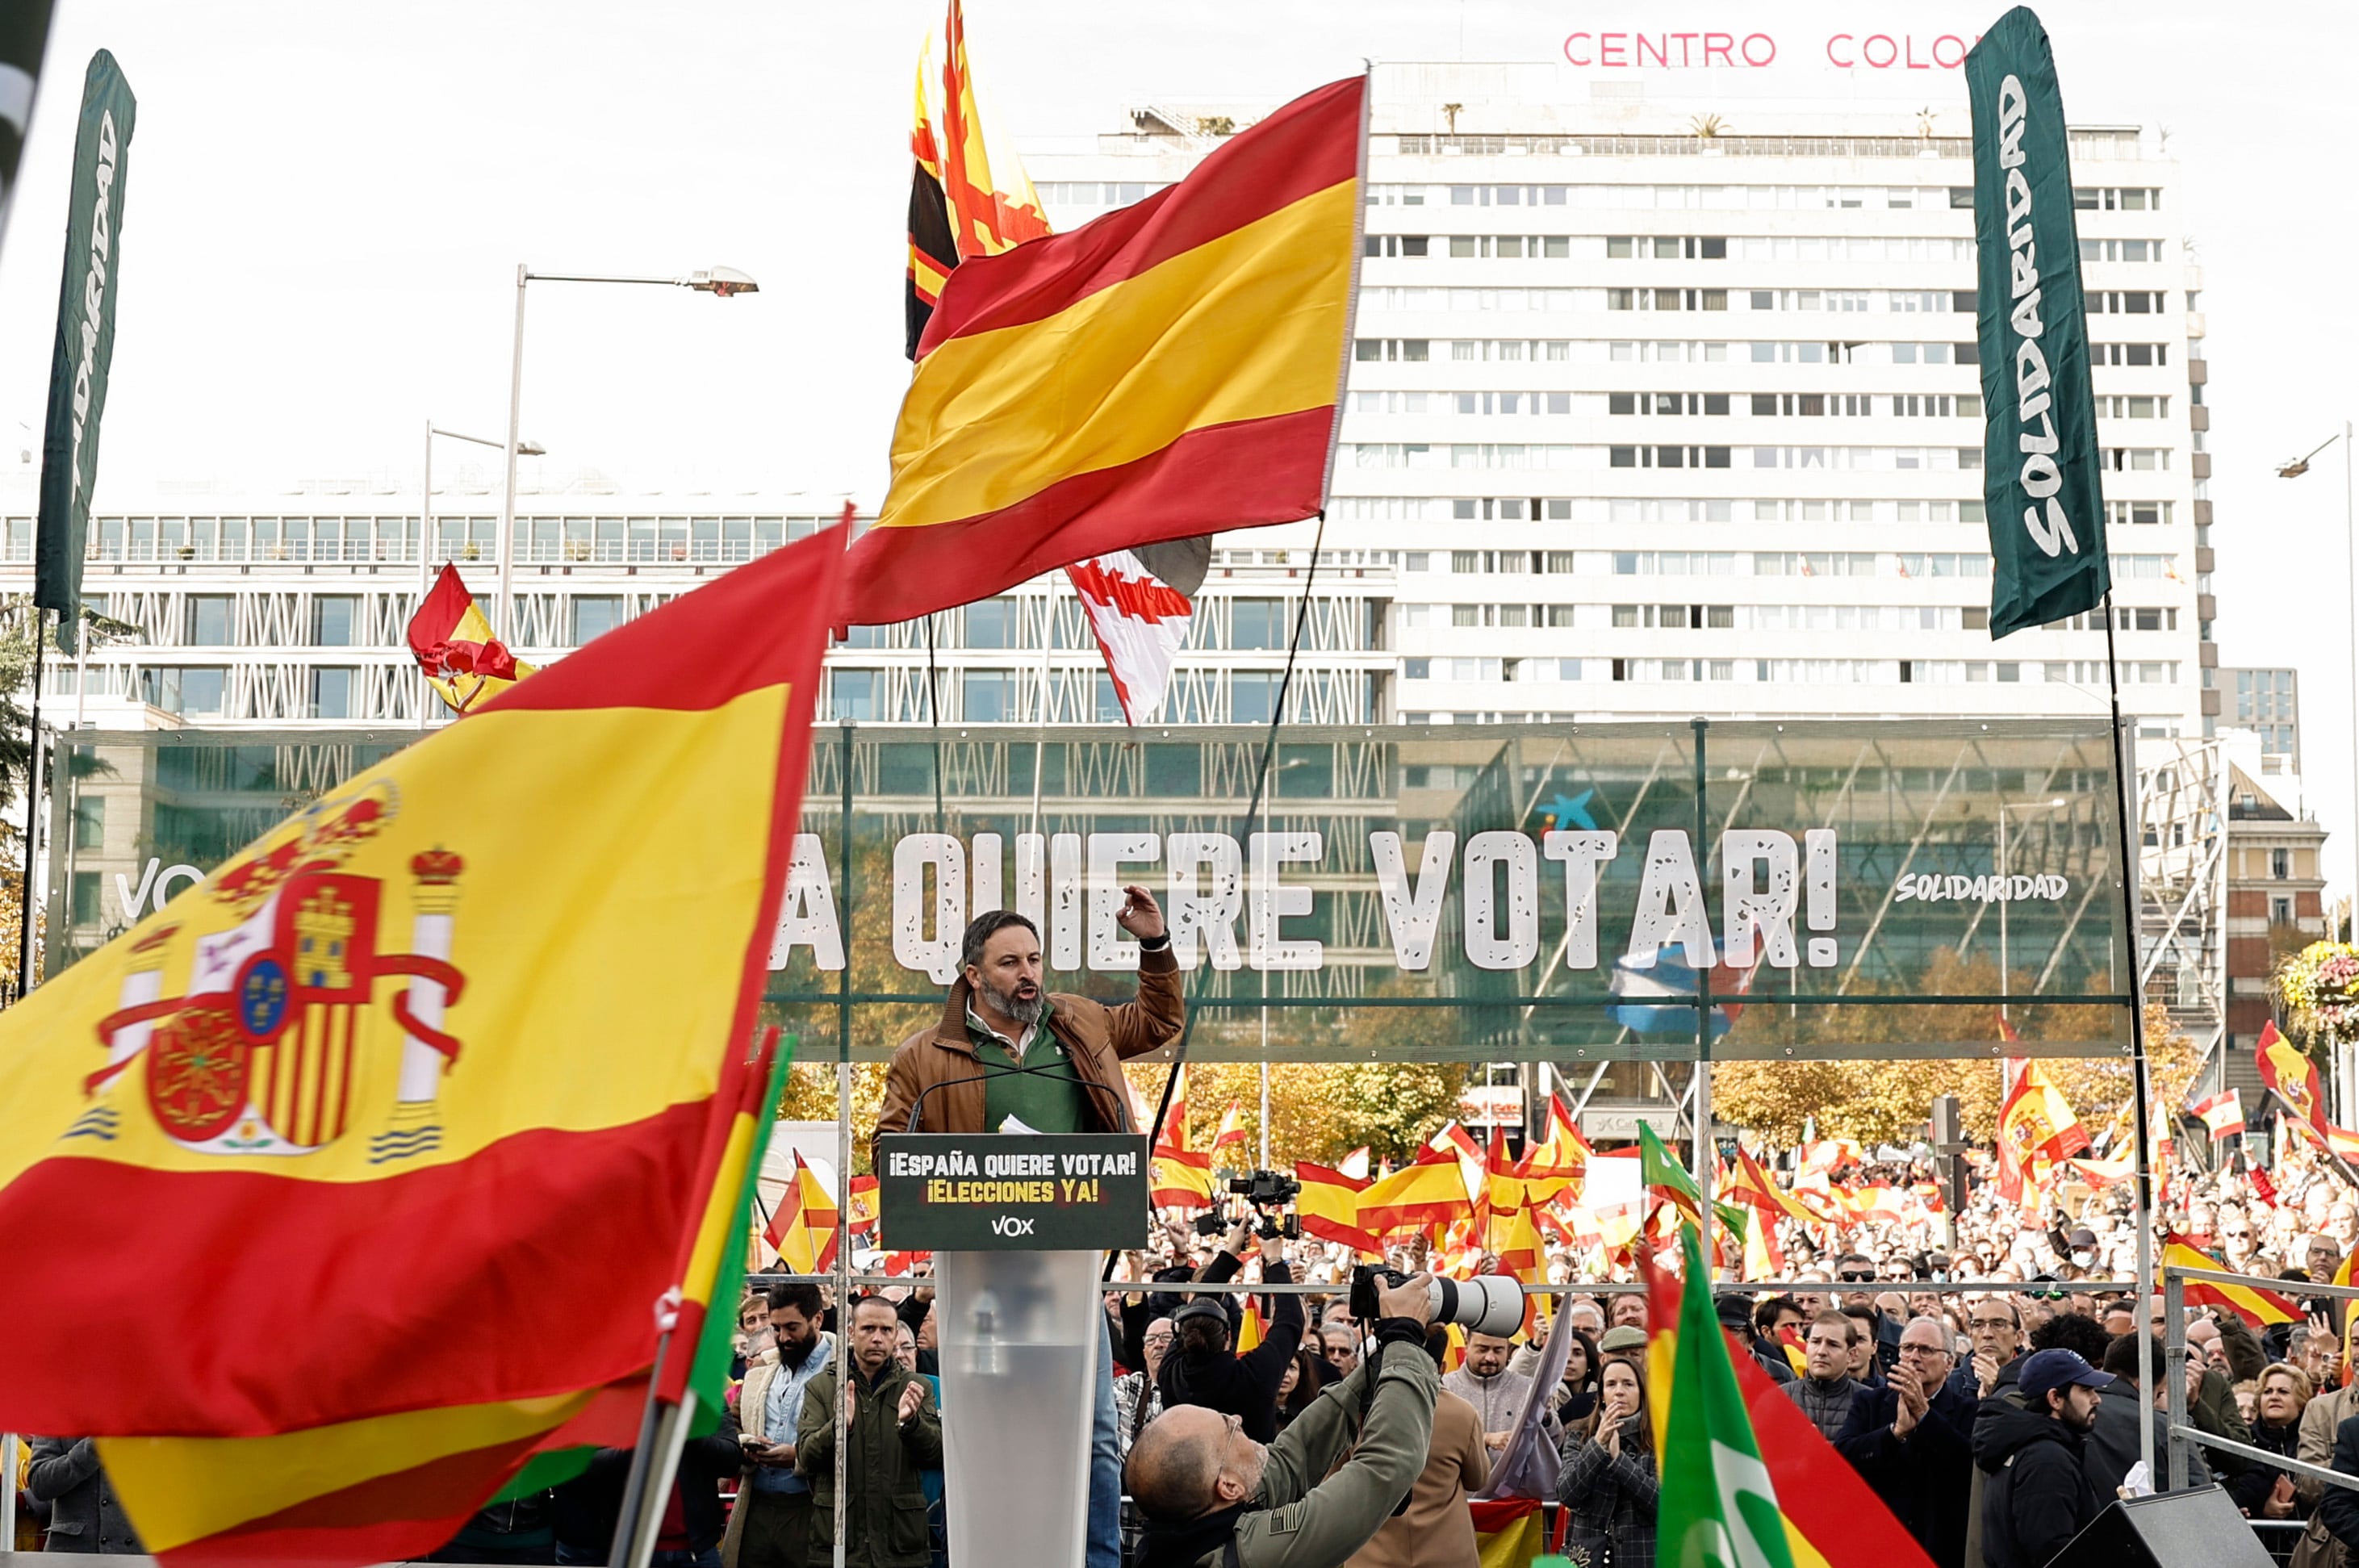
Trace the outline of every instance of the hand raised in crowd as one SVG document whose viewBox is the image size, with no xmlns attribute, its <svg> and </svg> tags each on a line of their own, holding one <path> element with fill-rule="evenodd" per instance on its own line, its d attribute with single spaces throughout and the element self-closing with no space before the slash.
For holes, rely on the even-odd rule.
<svg viewBox="0 0 2359 1568">
<path fill-rule="evenodd" d="M 1285 1239 L 1281 1236 L 1260 1237 L 1260 1255 L 1266 1270 L 1267 1266 L 1274 1263 L 1283 1263 L 1286 1259 Z"/>
<path fill-rule="evenodd" d="M 1225 1249 L 1242 1259 L 1254 1241 L 1254 1227 L 1251 1220 L 1243 1220 L 1234 1225 L 1223 1244 Z"/>
<path fill-rule="evenodd" d="M 1977 1382 L 1980 1397 L 1988 1398 L 1996 1386 L 2002 1368 L 1996 1355 L 1989 1352 L 1976 1352 L 1971 1360 Z"/>
<path fill-rule="evenodd" d="M 922 1383 L 914 1379 L 905 1387 L 897 1406 L 897 1420 L 902 1422 L 908 1422 L 918 1415 L 925 1404 L 926 1389 Z"/>
<path fill-rule="evenodd" d="M 2199 1399 L 2206 1368 L 2205 1364 L 2198 1354 L 2190 1354 L 2186 1360 L 2186 1399 L 2190 1406 Z"/>
<path fill-rule="evenodd" d="M 1929 1396 L 1922 1381 L 1912 1367 L 1903 1360 L 1886 1374 L 1887 1384 L 1896 1393 L 1898 1402 L 1892 1429 L 1895 1438 L 1907 1438 L 1929 1409 Z"/>
</svg>

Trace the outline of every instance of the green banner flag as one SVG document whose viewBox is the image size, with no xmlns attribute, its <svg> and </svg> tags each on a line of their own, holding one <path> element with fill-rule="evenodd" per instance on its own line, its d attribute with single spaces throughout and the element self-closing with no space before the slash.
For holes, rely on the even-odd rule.
<svg viewBox="0 0 2359 1568">
<path fill-rule="evenodd" d="M 1642 1181 L 1648 1189 L 1676 1195 L 1668 1199 L 1692 1221 L 1700 1218 L 1701 1190 L 1692 1174 L 1678 1163 L 1648 1124 L 1640 1121 Z M 1749 1233 L 1751 1215 L 1749 1209 L 1715 1201 L 1712 1206 L 1723 1227 L 1741 1244 Z"/>
<path fill-rule="evenodd" d="M 2048 36 L 2034 13 L 2020 5 L 2003 16 L 1968 55 L 1965 65 L 1972 108 L 1978 270 L 1978 336 L 1986 420 L 1984 491 L 1995 570 L 1990 626 L 1994 638 L 2091 610 L 2104 603 L 2110 586 L 2086 321 L 2064 116 Z"/>
<path fill-rule="evenodd" d="M 1711 1282 L 1695 1227 L 1681 1227 L 1684 1275 L 1659 1471 L 1658 1561 L 1694 1568 L 1795 1568 L 1784 1519 L 1712 1303 Z"/>
<path fill-rule="evenodd" d="M 57 641 L 60 650 L 71 654 L 78 648 L 80 597 L 88 519 L 116 321 L 121 233 L 127 152 L 136 117 L 136 102 L 112 54 L 101 49 L 88 67 L 74 156 L 63 275 L 43 445 L 36 563 L 36 605 L 58 612 Z"/>
</svg>

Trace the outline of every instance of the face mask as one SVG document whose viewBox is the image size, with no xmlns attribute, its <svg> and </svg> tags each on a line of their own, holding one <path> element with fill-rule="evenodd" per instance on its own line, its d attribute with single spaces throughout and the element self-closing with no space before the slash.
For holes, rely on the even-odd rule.
<svg viewBox="0 0 2359 1568">
<path fill-rule="evenodd" d="M 2071 1259 L 2076 1267 L 2088 1268 L 2093 1261 L 2094 1255 L 2087 1251 L 2075 1251 L 2071 1256 Z"/>
</svg>

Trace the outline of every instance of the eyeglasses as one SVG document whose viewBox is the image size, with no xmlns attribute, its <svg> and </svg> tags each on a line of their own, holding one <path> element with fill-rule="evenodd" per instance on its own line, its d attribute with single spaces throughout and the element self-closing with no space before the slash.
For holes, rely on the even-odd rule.
<svg viewBox="0 0 2359 1568">
<path fill-rule="evenodd" d="M 1839 1282 L 1874 1282 L 1875 1277 L 1873 1272 L 1846 1271 L 1838 1275 Z"/>
</svg>

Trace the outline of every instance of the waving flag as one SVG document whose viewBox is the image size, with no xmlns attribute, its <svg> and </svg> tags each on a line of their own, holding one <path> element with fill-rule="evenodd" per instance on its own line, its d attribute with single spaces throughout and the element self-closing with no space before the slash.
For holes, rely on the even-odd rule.
<svg viewBox="0 0 2359 1568">
<path fill-rule="evenodd" d="M 1662 1488 L 1658 1502 L 1659 1560 L 1734 1568 L 1932 1568 L 1923 1550 L 1799 1408 L 1750 1356 L 1732 1356 L 1718 1327 L 1694 1230 L 1682 1227 L 1686 1285 L 1643 1256 L 1639 1260 L 1649 1304 L 1646 1375 Z M 1715 1373 L 1734 1373 L 1735 1410 Z M 1689 1396 L 1701 1381 L 1706 1391 L 1701 1399 Z M 1782 1539 L 1767 1527 L 1781 1522 Z M 1674 1513 L 1674 1470 L 1680 1495 Z"/>
<path fill-rule="evenodd" d="M 1225 1146 L 1235 1145 L 1241 1149 L 1248 1143 L 1248 1136 L 1244 1125 L 1242 1107 L 1232 1100 L 1224 1109 L 1211 1144 L 1211 1151 L 1217 1157 Z"/>
<path fill-rule="evenodd" d="M 834 1267 L 838 1254 L 840 1214 L 836 1203 L 819 1176 L 809 1168 L 799 1150 L 794 1152 L 794 1176 L 771 1218 L 764 1238 L 777 1255 L 780 1269 L 792 1274 L 823 1274 Z"/>
<path fill-rule="evenodd" d="M 409 623 L 406 637 L 424 677 L 453 712 L 465 714 L 502 694 L 518 681 L 536 672 L 537 667 L 519 659 L 497 638 L 454 564 L 447 563 Z"/>
<path fill-rule="evenodd" d="M 873 1233 L 878 1224 L 877 1199 L 878 1180 L 874 1174 L 865 1176 L 853 1175 L 848 1182 L 849 1220 L 846 1226 L 847 1234 L 855 1237 L 866 1236 Z"/>
<path fill-rule="evenodd" d="M 2002 1105 L 1997 1125 L 1998 1191 L 2009 1202 L 2021 1203 L 2031 1190 L 2037 1164 L 2060 1162 L 2089 1148 L 2089 1139 L 2068 1101 L 2049 1082 L 2037 1061 L 2027 1061 Z"/>
<path fill-rule="evenodd" d="M 1680 1239 L 1685 1269 L 1677 1341 L 1672 1352 L 1659 1456 L 1658 1540 L 1667 1561 L 1740 1568 L 1794 1568 L 1776 1488 L 1746 1410 L 1725 1340 L 1718 1329 L 1700 1239 L 1693 1228 L 1683 1227 Z"/>
<path fill-rule="evenodd" d="M 876 524 L 851 550 L 848 620 L 866 625 L 907 619 L 992 593 L 1067 562 L 1217 529 L 1305 519 L 1323 507 L 1349 339 L 1356 256 L 1364 80 L 1353 78 L 1313 92 L 1226 141 L 1181 182 L 1071 232 L 1032 240 L 997 256 L 965 256 L 945 284 L 925 331 L 892 444 L 893 482 Z"/>
<path fill-rule="evenodd" d="M 1201 581 L 1201 571 L 1185 590 L 1158 577 L 1136 550 L 1117 550 L 1073 563 L 1065 569 L 1102 653 L 1126 723 L 1136 725 L 1151 718 L 1161 707 L 1179 650 L 1186 645 L 1192 625 L 1193 605 L 1189 595 Z"/>
<path fill-rule="evenodd" d="M 2280 1033 L 2272 1020 L 2266 1023 L 2256 1047 L 2256 1066 L 2266 1088 L 2277 1094 L 2292 1110 L 2296 1116 L 2309 1124 L 2322 1141 L 2328 1136 L 2328 1122 L 2316 1062 Z"/>
<path fill-rule="evenodd" d="M 1301 1188 L 1295 1207 L 1304 1235 L 1353 1247 L 1363 1254 L 1380 1251 L 1375 1239 L 1361 1226 L 1358 1207 L 1359 1194 L 1371 1183 L 1364 1178 L 1354 1179 L 1337 1170 L 1305 1161 L 1296 1161 L 1294 1171 Z"/>
<path fill-rule="evenodd" d="M 2189 1279 L 2184 1282 L 2184 1299 L 2189 1305 L 2224 1307 L 2235 1312 L 2256 1328 L 2301 1321 L 2294 1301 L 2275 1291 L 2254 1287 Z M 2186 1236 L 2174 1233 L 2166 1235 L 2161 1261 L 2164 1265 L 2230 1272 L 2223 1262 L 2195 1247 Z"/>
<path fill-rule="evenodd" d="M 1529 1180 L 1560 1179 L 1569 1186 L 1577 1186 L 1585 1176 L 1592 1151 L 1559 1094 L 1551 1094 L 1546 1105 L 1547 1120 L 1544 1137 L 1529 1144 L 1516 1173 Z"/>
<path fill-rule="evenodd" d="M 1393 1230 L 1449 1224 L 1472 1215 L 1473 1205 L 1453 1156 L 1428 1149 L 1412 1163 L 1371 1184 L 1358 1194 L 1357 1213 L 1359 1228 L 1379 1238 Z"/>
<path fill-rule="evenodd" d="M 950 0 L 942 35 L 944 69 L 939 81 L 930 72 L 932 37 L 921 47 L 911 146 L 915 167 L 909 212 L 909 255 L 907 299 L 907 352 L 913 360 L 949 274 L 967 256 L 995 255 L 1051 232 L 1041 203 L 1019 160 L 1011 154 L 995 165 L 973 76 L 961 4 Z"/>
<path fill-rule="evenodd" d="M 631 624 L 304 808 L 186 895 L 0 1017 L 0 1297 L 26 1341 L 51 1347 L 0 1379 L 0 1428 L 266 1444 L 240 1450 L 122 1450 L 105 1460 L 150 1545 L 187 1562 L 272 1556 L 364 1563 L 428 1552 L 543 1447 L 629 1441 L 653 1356 L 653 1309 L 685 1295 L 751 1079 L 754 1026 L 805 775 L 810 710 L 842 544 L 826 534 L 780 550 Z M 571 1303 L 564 1334 L 529 1333 L 529 1306 L 554 1293 Z M 94 1347 L 162 1334 L 136 1369 Z M 74 1214 L 99 1248 L 60 1240 L 58 1214 Z M 207 1286 L 158 1297 L 148 1284 L 158 1271 Z M 398 1290 L 353 1293 L 359 1277 L 398 1279 Z"/>
<path fill-rule="evenodd" d="M 1174 1068 L 1174 1082 L 1170 1100 L 1150 1156 L 1150 1202 L 1158 1206 L 1201 1209 L 1212 1206 L 1212 1154 L 1190 1148 L 1184 1062 Z"/>
<path fill-rule="evenodd" d="M 2206 1127 L 2212 1142 L 2217 1143 L 2242 1135 L 2245 1128 L 2239 1091 L 2231 1088 L 2210 1096 L 2190 1107 L 2191 1114 Z"/>
</svg>

